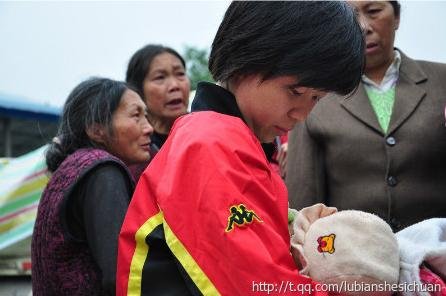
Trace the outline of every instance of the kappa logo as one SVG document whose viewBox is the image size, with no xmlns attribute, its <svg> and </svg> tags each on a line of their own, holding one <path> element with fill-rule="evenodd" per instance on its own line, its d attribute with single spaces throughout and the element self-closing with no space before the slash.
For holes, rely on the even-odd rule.
<svg viewBox="0 0 446 296">
<path fill-rule="evenodd" d="M 239 204 L 238 206 L 236 205 L 231 206 L 229 210 L 231 214 L 228 218 L 228 225 L 225 231 L 225 232 L 229 232 L 233 230 L 234 228 L 234 224 L 238 226 L 239 227 L 241 227 L 247 224 L 251 224 L 254 221 L 263 222 L 260 218 L 254 211 L 250 210 L 248 210 L 244 204 Z"/>
</svg>

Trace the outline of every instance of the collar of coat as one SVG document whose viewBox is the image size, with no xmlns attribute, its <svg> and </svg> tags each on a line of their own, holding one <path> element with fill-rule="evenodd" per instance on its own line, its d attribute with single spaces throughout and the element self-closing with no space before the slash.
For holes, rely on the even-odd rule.
<svg viewBox="0 0 446 296">
<path fill-rule="evenodd" d="M 420 83 L 424 81 L 428 78 L 427 76 L 418 63 L 414 60 L 405 55 L 402 51 L 397 48 L 394 48 L 399 51 L 401 55 L 401 58 L 400 75 L 405 75 L 416 84 Z"/>
<path fill-rule="evenodd" d="M 212 111 L 232 116 L 237 117 L 246 122 L 243 118 L 242 114 L 237 104 L 235 96 L 227 90 L 215 84 L 207 82 L 199 82 L 195 94 L 191 109 L 193 112 L 198 111 Z M 275 143 L 260 143 L 269 162 L 271 162 L 275 149 Z"/>
<path fill-rule="evenodd" d="M 400 49 L 401 60 L 400 73 L 396 86 L 395 103 L 388 128 L 387 133 L 383 132 L 374 113 L 363 85 L 361 83 L 353 96 L 346 97 L 341 100 L 341 105 L 356 118 L 364 123 L 384 136 L 391 134 L 411 115 L 426 95 L 426 91 L 422 83 L 429 79 L 418 62 L 406 56 Z"/>
<path fill-rule="evenodd" d="M 197 84 L 197 88 L 194 99 L 192 105 L 192 111 L 213 111 L 224 114 L 237 117 L 243 120 L 243 117 L 237 104 L 235 96 L 230 92 L 222 87 L 212 83 L 206 82 L 201 82 Z"/>
</svg>

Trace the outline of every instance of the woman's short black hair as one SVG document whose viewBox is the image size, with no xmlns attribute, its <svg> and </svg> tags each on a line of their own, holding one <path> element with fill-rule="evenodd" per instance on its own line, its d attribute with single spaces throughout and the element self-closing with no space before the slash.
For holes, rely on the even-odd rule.
<svg viewBox="0 0 446 296">
<path fill-rule="evenodd" d="M 46 162 L 50 172 L 54 172 L 66 157 L 78 149 L 88 147 L 97 147 L 98 145 L 87 136 L 87 129 L 95 124 L 106 127 L 110 135 L 113 135 L 112 117 L 118 107 L 125 91 L 132 88 L 123 82 L 104 78 L 100 78 L 94 77 L 82 82 L 74 88 L 68 97 L 65 103 L 59 125 L 57 136 L 50 145 L 46 153 Z"/>
<path fill-rule="evenodd" d="M 154 58 L 160 54 L 165 53 L 169 53 L 177 57 L 181 62 L 184 68 L 186 69 L 186 65 L 184 60 L 180 54 L 172 48 L 161 45 L 148 44 L 134 53 L 129 62 L 126 74 L 126 82 L 136 88 L 141 97 L 144 99 L 143 94 L 143 82 L 145 78 L 149 71 L 151 63 Z"/>
<path fill-rule="evenodd" d="M 226 81 L 234 77 L 253 74 L 260 74 L 264 80 L 285 75 L 296 76 L 300 85 L 327 91 L 332 91 L 342 94 L 347 94 L 354 90 L 359 84 L 365 61 L 364 56 L 365 41 L 354 11 L 347 3 L 336 1 L 233 1 L 226 12 L 214 39 L 210 55 L 209 68 L 215 81 Z"/>
<path fill-rule="evenodd" d="M 397 1 L 390 1 L 388 2 L 392 5 L 394 12 L 394 16 L 398 18 L 400 17 L 401 7 L 399 2 Z"/>
</svg>

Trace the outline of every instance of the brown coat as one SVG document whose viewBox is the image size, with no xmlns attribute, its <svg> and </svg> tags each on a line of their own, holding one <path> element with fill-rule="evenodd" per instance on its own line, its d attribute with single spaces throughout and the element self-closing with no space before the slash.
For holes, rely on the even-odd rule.
<svg viewBox="0 0 446 296">
<path fill-rule="evenodd" d="M 354 96 L 347 98 L 333 96 L 324 98 L 318 103 L 305 122 L 299 125 L 292 131 L 289 141 L 287 181 L 291 206 L 298 209 L 319 202 L 324 202 L 339 209 L 355 209 L 375 213 L 387 221 L 396 230 L 431 217 L 446 217 L 446 132 L 444 111 L 446 103 L 446 65 L 432 62 L 414 61 L 401 53 L 402 59 L 393 112 L 387 134 L 382 131 L 362 84 Z"/>
</svg>

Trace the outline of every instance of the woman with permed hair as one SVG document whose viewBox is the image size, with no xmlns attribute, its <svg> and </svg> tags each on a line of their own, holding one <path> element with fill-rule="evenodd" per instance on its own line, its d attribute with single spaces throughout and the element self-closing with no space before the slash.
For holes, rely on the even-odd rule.
<svg viewBox="0 0 446 296">
<path fill-rule="evenodd" d="M 128 165 L 146 162 L 149 158 L 150 134 L 154 131 L 146 118 L 146 107 L 140 96 L 131 88 L 123 82 L 100 78 L 92 78 L 79 84 L 70 94 L 65 103 L 57 136 L 50 145 L 46 153 L 46 162 L 49 170 L 52 174 L 39 203 L 32 241 L 32 273 L 33 295 L 115 295 L 115 285 L 117 246 L 119 231 L 134 188 L 134 182 L 127 169 Z"/>
<path fill-rule="evenodd" d="M 344 2 L 313 2 L 309 1 L 285 2 L 237 2 L 230 3 L 214 39 L 210 55 L 209 68 L 217 84 L 199 82 L 191 112 L 176 121 L 166 142 L 140 179 L 121 230 L 118 255 L 117 295 L 250 295 L 265 292 L 294 296 L 298 285 L 308 287 L 301 295 L 326 295 L 326 293 L 310 291 L 316 284 L 309 278 L 300 276 L 291 256 L 287 220 L 287 191 L 279 175 L 272 171 L 260 144 L 268 142 L 292 129 L 297 122 L 303 120 L 317 102 L 330 90 L 345 95 L 355 90 L 360 80 L 363 67 L 364 39 L 354 11 Z"/>
</svg>

